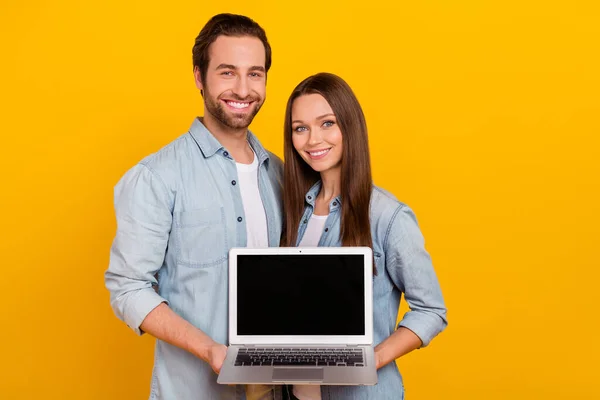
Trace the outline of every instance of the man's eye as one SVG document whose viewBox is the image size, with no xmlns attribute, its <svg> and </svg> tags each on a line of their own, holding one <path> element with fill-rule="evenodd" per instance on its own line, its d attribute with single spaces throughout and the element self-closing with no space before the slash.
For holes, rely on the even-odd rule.
<svg viewBox="0 0 600 400">
<path fill-rule="evenodd" d="M 221 75 L 232 76 L 233 74 L 233 72 L 231 71 L 225 71 L 221 73 Z"/>
</svg>

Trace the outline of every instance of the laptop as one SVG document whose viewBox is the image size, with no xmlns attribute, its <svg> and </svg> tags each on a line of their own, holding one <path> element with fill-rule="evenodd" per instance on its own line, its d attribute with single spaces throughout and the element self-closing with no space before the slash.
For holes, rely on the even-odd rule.
<svg viewBox="0 0 600 400">
<path fill-rule="evenodd" d="M 307 384 L 330 385 L 376 385 L 377 379 L 373 347 L 372 279 L 373 257 L 370 247 L 347 247 L 289 248 L 281 247 L 260 249 L 234 248 L 229 251 L 229 346 L 225 360 L 216 382 L 222 384 Z"/>
</svg>

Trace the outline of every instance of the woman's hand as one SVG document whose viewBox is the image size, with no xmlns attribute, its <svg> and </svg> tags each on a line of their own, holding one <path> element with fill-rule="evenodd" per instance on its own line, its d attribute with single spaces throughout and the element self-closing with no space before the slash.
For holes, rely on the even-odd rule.
<svg viewBox="0 0 600 400">
<path fill-rule="evenodd" d="M 375 347 L 375 358 L 376 368 L 378 369 L 384 366 L 398 358 L 422 346 L 422 340 L 414 333 L 411 330 L 404 327 L 399 327 L 395 332 Z"/>
</svg>

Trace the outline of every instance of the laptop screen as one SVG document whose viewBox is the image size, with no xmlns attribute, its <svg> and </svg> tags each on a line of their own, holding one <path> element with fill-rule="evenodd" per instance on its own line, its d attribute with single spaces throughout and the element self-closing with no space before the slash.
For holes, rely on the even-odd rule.
<svg viewBox="0 0 600 400">
<path fill-rule="evenodd" d="M 312 255 L 284 254 L 254 255 L 237 255 L 237 335 L 365 335 L 364 254 L 326 254 Z"/>
</svg>

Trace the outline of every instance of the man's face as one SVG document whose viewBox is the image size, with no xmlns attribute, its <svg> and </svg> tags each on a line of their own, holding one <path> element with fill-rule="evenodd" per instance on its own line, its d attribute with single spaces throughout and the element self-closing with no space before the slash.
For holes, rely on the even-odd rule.
<svg viewBox="0 0 600 400">
<path fill-rule="evenodd" d="M 198 67 L 194 72 L 197 87 L 203 91 L 205 104 L 205 119 L 209 118 L 231 129 L 242 129 L 248 127 L 264 102 L 266 94 L 265 47 L 258 38 L 246 36 L 242 37 L 219 36 L 209 47 L 209 63 L 203 85 Z"/>
</svg>

